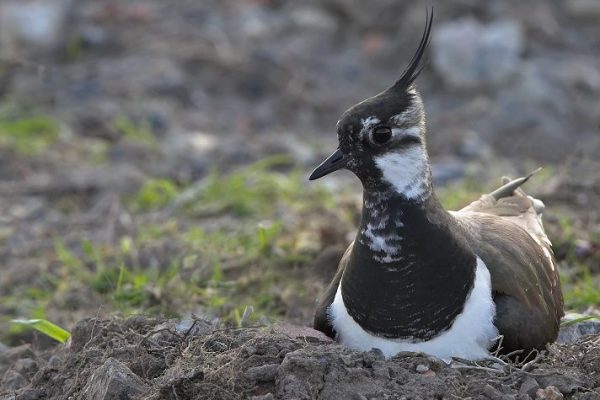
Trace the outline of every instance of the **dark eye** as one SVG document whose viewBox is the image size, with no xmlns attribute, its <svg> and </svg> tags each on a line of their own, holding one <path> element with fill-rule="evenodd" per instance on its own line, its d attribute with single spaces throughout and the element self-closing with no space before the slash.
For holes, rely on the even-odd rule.
<svg viewBox="0 0 600 400">
<path fill-rule="evenodd" d="M 373 143 L 380 144 L 386 143 L 391 138 L 392 134 L 392 132 L 390 128 L 386 126 L 378 126 L 373 129 L 371 133 L 371 139 Z"/>
</svg>

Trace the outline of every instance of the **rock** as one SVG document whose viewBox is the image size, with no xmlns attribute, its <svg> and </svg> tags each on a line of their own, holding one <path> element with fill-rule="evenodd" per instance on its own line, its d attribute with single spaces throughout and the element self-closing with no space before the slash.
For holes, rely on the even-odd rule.
<svg viewBox="0 0 600 400">
<path fill-rule="evenodd" d="M 416 366 L 416 372 L 420 373 L 424 373 L 430 370 L 428 366 L 423 364 L 420 364 Z"/>
<path fill-rule="evenodd" d="M 529 377 L 524 380 L 519 389 L 519 395 L 527 395 L 531 397 L 532 398 L 534 398 L 536 393 L 539 388 L 539 385 L 536 380 L 530 377 Z"/>
<path fill-rule="evenodd" d="M 259 366 L 250 368 L 246 371 L 244 375 L 250 380 L 258 382 L 265 382 L 274 381 L 280 364 L 267 364 Z"/>
<path fill-rule="evenodd" d="M 176 323 L 175 328 L 177 333 L 186 335 L 197 336 L 202 335 L 208 332 L 213 326 L 209 321 L 201 319 L 184 319 Z"/>
<path fill-rule="evenodd" d="M 557 343 L 568 344 L 577 342 L 581 338 L 586 335 L 594 335 L 600 333 L 600 320 L 594 319 L 589 319 L 562 326 L 556 341 Z M 568 314 L 563 319 L 563 323 L 583 318 L 586 316 L 579 314 Z"/>
<path fill-rule="evenodd" d="M 18 372 L 14 370 L 8 370 L 4 375 L 0 383 L 0 386 L 5 389 L 12 390 L 17 390 L 26 386 L 28 383 L 27 379 L 23 375 Z"/>
<path fill-rule="evenodd" d="M 520 63 L 519 56 L 523 47 L 523 36 L 521 26 L 515 20 L 502 20 L 483 25 L 471 17 L 466 17 L 455 21 L 446 23 L 439 26 L 434 32 L 432 40 L 433 53 L 432 57 L 433 65 L 446 84 L 459 88 L 472 89 L 484 86 L 499 86 L 506 82 L 518 72 Z"/>
<path fill-rule="evenodd" d="M 3 1 L 0 5 L 0 55 L 7 58 L 21 56 L 22 44 L 46 50 L 54 49 L 62 43 L 65 23 L 67 16 L 70 0 L 33 0 L 27 1 L 13 0 L 11 1 Z"/>
<path fill-rule="evenodd" d="M 549 386 L 544 389 L 539 388 L 536 392 L 536 399 L 543 400 L 562 400 L 564 396 L 563 395 L 556 387 L 552 386 Z"/>
<path fill-rule="evenodd" d="M 138 376 L 137 376 L 122 363 L 114 358 L 109 358 L 98 370 L 94 372 L 83 390 L 83 398 L 87 400 L 127 399 L 134 396 L 143 394 L 149 389 Z"/>
</svg>

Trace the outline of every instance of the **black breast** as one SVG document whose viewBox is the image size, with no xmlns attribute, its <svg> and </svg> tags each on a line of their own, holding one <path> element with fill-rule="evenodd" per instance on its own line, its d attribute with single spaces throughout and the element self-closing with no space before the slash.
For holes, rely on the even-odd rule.
<svg viewBox="0 0 600 400">
<path fill-rule="evenodd" d="M 400 239 L 400 252 L 393 262 L 387 263 L 381 261 L 381 254 L 373 253 L 368 240 L 361 240 L 360 230 L 342 279 L 342 293 L 344 302 L 350 315 L 365 330 L 383 337 L 422 340 L 429 340 L 452 326 L 453 321 L 461 312 L 474 283 L 476 264 L 476 257 L 454 224 L 454 220 L 442 209 L 434 198 L 435 203 L 416 206 L 400 203 L 385 210 L 389 221 L 402 220 L 401 226 L 389 226 L 387 234 L 397 234 Z M 363 227 L 368 223 L 368 213 L 363 212 Z"/>
</svg>

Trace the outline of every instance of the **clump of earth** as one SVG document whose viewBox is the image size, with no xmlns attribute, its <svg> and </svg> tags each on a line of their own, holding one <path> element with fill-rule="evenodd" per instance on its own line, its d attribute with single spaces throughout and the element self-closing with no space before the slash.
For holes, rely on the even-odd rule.
<svg viewBox="0 0 600 400">
<path fill-rule="evenodd" d="M 127 319 L 84 319 L 77 324 L 68 343 L 47 351 L 38 351 L 28 343 L 0 353 L 0 371 L 3 376 L 0 388 L 0 399 L 104 399 L 268 399 L 390 399 L 457 398 L 500 399 L 600 399 L 600 335 L 583 335 L 586 326 L 570 326 L 561 332 L 561 342 L 576 340 L 572 343 L 551 344 L 544 352 L 519 355 L 511 360 L 500 358 L 477 362 L 461 360 L 442 360 L 419 353 L 401 353 L 387 360 L 380 351 L 359 352 L 342 347 L 321 333 L 310 328 L 290 325 L 279 325 L 263 327 L 223 328 L 204 320 L 164 320 L 137 316 Z"/>
</svg>

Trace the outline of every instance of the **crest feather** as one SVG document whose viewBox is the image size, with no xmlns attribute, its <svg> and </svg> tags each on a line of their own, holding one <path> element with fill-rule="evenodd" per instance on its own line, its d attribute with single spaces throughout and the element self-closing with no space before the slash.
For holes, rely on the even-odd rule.
<svg viewBox="0 0 600 400">
<path fill-rule="evenodd" d="M 409 64 L 398 81 L 389 89 L 392 90 L 406 90 L 411 85 L 421 72 L 424 66 L 421 62 L 423 55 L 429 44 L 431 35 L 431 30 L 433 19 L 433 7 L 430 13 L 427 9 L 426 20 L 426 24 L 425 29 L 418 47 Z"/>
</svg>

